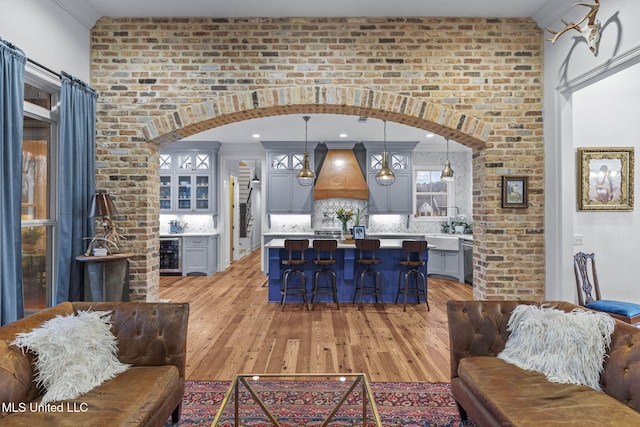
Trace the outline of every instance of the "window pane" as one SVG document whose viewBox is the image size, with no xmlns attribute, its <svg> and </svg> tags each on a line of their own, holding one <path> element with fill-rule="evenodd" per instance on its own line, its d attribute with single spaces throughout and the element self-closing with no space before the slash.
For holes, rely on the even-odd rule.
<svg viewBox="0 0 640 427">
<path fill-rule="evenodd" d="M 42 107 L 50 111 L 52 102 L 50 93 L 41 89 L 35 87 L 29 84 L 24 84 L 24 95 L 25 101 Z"/>
<path fill-rule="evenodd" d="M 47 304 L 47 257 L 48 227 L 44 226 L 32 226 L 28 227 L 22 227 L 22 264 L 23 284 L 24 306 L 24 310 L 37 310 L 46 308 Z"/>
<path fill-rule="evenodd" d="M 415 190 L 416 204 L 416 216 L 447 216 L 449 183 L 440 181 L 440 170 L 423 170 L 421 171 L 416 171 L 416 186 Z"/>
<path fill-rule="evenodd" d="M 35 74 L 31 75 L 24 87 L 24 105 L 25 111 L 23 125 L 21 202 L 21 242 L 23 283 L 22 281 L 25 314 L 30 314 L 47 307 L 52 303 L 53 262 L 52 245 L 55 226 L 55 189 L 52 189 L 52 177 L 57 169 L 55 164 L 57 117 L 56 107 L 59 99 L 59 88 L 54 88 Z"/>
<path fill-rule="evenodd" d="M 291 156 L 292 165 L 292 169 L 295 170 L 299 170 L 303 168 L 304 160 L 304 154 L 294 153 Z"/>
<path fill-rule="evenodd" d="M 163 170 L 171 170 L 173 166 L 172 165 L 172 154 L 160 154 L 159 157 L 160 169 Z"/>
<path fill-rule="evenodd" d="M 23 220 L 49 219 L 48 203 L 49 149 L 50 124 L 32 118 L 24 117 L 23 157 L 22 166 L 22 191 L 21 212 Z"/>
<path fill-rule="evenodd" d="M 278 155 L 273 155 L 271 161 L 271 169 L 281 170 L 285 170 L 289 168 L 289 164 L 288 160 L 289 158 L 288 154 L 276 154 Z"/>
<path fill-rule="evenodd" d="M 409 166 L 408 162 L 409 158 L 407 155 L 399 154 L 391 154 L 391 168 L 395 170 L 405 170 L 409 168 Z"/>
</svg>

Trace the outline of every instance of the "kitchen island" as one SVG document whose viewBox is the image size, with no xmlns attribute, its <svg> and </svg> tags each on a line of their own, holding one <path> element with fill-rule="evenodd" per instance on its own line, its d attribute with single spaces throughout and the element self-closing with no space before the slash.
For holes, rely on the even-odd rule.
<svg viewBox="0 0 640 427">
<path fill-rule="evenodd" d="M 382 273 L 383 303 L 395 303 L 398 287 L 398 280 L 400 271 L 405 268 L 398 264 L 400 260 L 406 259 L 406 255 L 402 249 L 402 239 L 380 239 L 381 244 L 380 248 L 376 253 L 376 257 L 381 259 L 381 263 L 374 268 Z M 355 261 L 359 255 L 354 243 L 349 243 L 338 241 L 338 247 L 333 256 L 337 261 L 332 268 L 336 273 L 338 296 L 339 302 L 352 303 L 355 292 L 355 280 L 356 274 L 360 267 Z M 289 257 L 284 247 L 284 239 L 274 239 L 265 244 L 265 248 L 268 252 L 268 302 L 281 302 L 282 274 L 286 267 L 281 265 L 281 259 Z M 315 251 L 312 247 L 314 239 L 309 239 L 309 248 L 305 253 L 306 263 L 303 268 L 307 279 L 307 297 L 311 303 L 313 285 L 313 273 L 317 268 L 312 262 L 316 255 Z M 331 295 L 319 295 L 317 302 L 333 302 Z M 427 267 L 428 251 L 424 252 L 425 265 L 421 270 L 427 277 Z M 374 296 L 364 295 L 363 302 L 375 302 Z M 287 302 L 296 301 L 295 297 L 287 297 Z M 408 302 L 415 302 L 415 298 L 409 297 Z M 326 275 L 319 280 L 329 280 Z M 298 300 L 302 302 L 301 296 Z"/>
</svg>

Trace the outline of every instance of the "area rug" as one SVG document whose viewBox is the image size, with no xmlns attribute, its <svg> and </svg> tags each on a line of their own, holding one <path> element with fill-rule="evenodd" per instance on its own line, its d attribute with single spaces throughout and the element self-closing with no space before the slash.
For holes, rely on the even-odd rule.
<svg viewBox="0 0 640 427">
<path fill-rule="evenodd" d="M 475 427 L 472 422 L 462 423 L 455 402 L 452 397 L 449 383 L 408 383 L 372 382 L 371 387 L 383 427 L 425 427 L 464 426 Z M 283 426 L 320 426 L 342 395 L 344 390 L 336 390 L 334 384 L 321 381 L 268 381 L 268 385 L 264 386 L 259 393 L 266 404 Z M 210 426 L 231 382 L 211 381 L 187 381 L 182 407 L 181 419 L 177 426 Z M 363 405 L 361 393 L 356 389 L 328 425 L 337 427 L 363 425 Z M 241 387 L 240 400 L 242 421 L 239 425 L 256 427 L 273 426 L 247 391 Z M 233 403 L 226 412 L 220 426 L 233 426 Z M 375 426 L 368 415 L 366 425 Z"/>
</svg>

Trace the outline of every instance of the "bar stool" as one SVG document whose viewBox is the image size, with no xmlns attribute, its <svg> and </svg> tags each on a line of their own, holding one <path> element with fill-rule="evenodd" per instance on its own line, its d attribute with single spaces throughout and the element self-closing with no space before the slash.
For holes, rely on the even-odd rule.
<svg viewBox="0 0 640 427">
<path fill-rule="evenodd" d="M 339 310 L 336 281 L 336 274 L 331 268 L 337 261 L 334 259 L 333 254 L 337 247 L 337 240 L 325 240 L 319 239 L 313 241 L 313 247 L 316 251 L 316 258 L 311 262 L 322 269 L 315 270 L 313 280 L 313 291 L 312 304 L 314 310 L 316 301 L 318 295 L 331 295 Z M 319 286 L 319 277 L 328 273 L 330 280 L 330 286 Z M 328 258 L 323 258 L 323 254 L 327 254 Z"/>
<path fill-rule="evenodd" d="M 288 252 L 288 258 L 281 260 L 282 265 L 290 267 L 283 272 L 283 286 L 281 292 L 281 299 L 282 311 L 284 311 L 284 306 L 287 296 L 302 296 L 306 308 L 309 310 L 306 291 L 306 275 L 302 268 L 306 261 L 304 257 L 304 252 L 309 246 L 309 239 L 286 239 L 284 243 L 285 248 Z M 300 276 L 298 284 L 290 283 L 291 276 L 295 277 L 296 275 Z"/>
<path fill-rule="evenodd" d="M 427 251 L 427 241 L 418 241 L 404 240 L 402 243 L 402 248 L 406 255 L 406 260 L 399 261 L 399 264 L 405 268 L 400 271 L 398 281 L 398 290 L 396 298 L 396 305 L 398 302 L 398 298 L 401 293 L 404 294 L 404 298 L 403 311 L 406 311 L 406 305 L 408 296 L 413 296 L 417 298 L 417 302 L 419 305 L 421 293 L 423 292 L 428 311 L 430 310 L 427 298 L 427 283 L 425 275 L 419 268 L 425 265 L 423 258 L 423 254 Z M 415 279 L 414 286 L 410 286 L 411 278 Z"/>
<path fill-rule="evenodd" d="M 380 239 L 359 239 L 355 241 L 356 248 L 359 250 L 359 257 L 355 261 L 362 268 L 357 272 L 356 279 L 356 288 L 353 301 L 354 303 L 358 295 L 360 296 L 360 303 L 362 303 L 363 295 L 365 294 L 374 296 L 377 304 L 379 296 L 382 301 L 382 273 L 372 268 L 381 262 L 381 259 L 376 258 L 375 254 L 376 250 L 380 248 Z M 365 279 L 367 275 L 371 275 L 371 286 L 366 286 Z M 371 257 L 364 257 L 367 253 Z"/>
</svg>

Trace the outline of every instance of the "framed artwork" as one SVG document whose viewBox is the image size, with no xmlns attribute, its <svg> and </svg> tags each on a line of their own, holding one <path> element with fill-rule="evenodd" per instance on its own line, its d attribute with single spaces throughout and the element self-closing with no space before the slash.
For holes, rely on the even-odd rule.
<svg viewBox="0 0 640 427">
<path fill-rule="evenodd" d="M 353 229 L 353 238 L 356 239 L 364 239 L 365 237 L 365 226 L 354 226 Z"/>
<path fill-rule="evenodd" d="M 502 176 L 502 208 L 528 208 L 528 176 Z"/>
<path fill-rule="evenodd" d="M 578 162 L 577 169 L 578 194 L 577 201 L 579 211 L 632 211 L 634 195 L 634 147 L 625 148 L 578 148 L 577 157 Z"/>
</svg>

